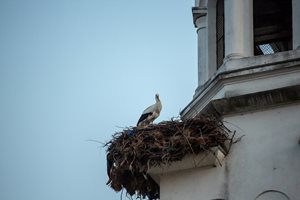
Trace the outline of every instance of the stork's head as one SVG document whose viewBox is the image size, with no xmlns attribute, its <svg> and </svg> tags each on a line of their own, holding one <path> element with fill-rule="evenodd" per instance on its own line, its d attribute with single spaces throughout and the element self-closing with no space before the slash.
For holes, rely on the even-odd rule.
<svg viewBox="0 0 300 200">
<path fill-rule="evenodd" d="M 159 94 L 157 94 L 156 93 L 155 98 L 157 101 L 161 99 L 159 99 Z"/>
</svg>

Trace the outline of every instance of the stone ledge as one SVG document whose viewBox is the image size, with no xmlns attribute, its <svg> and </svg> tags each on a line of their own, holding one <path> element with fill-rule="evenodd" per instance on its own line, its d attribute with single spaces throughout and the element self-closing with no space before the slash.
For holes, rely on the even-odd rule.
<svg viewBox="0 0 300 200">
<path fill-rule="evenodd" d="M 293 50 L 291 51 L 281 52 L 273 54 L 250 57 L 246 57 L 237 59 L 230 59 L 222 65 L 216 73 L 203 85 L 199 86 L 196 90 L 194 95 L 194 99 L 201 95 L 204 92 L 219 79 L 255 74 L 263 72 L 270 72 L 276 70 L 294 67 L 300 65 L 300 50 Z"/>
<path fill-rule="evenodd" d="M 210 151 L 204 152 L 197 155 L 188 155 L 184 157 L 181 161 L 173 162 L 159 166 L 150 168 L 147 173 L 159 184 L 160 184 L 160 179 L 163 175 L 164 174 L 178 171 L 204 167 L 215 167 L 218 165 L 220 165 L 225 156 L 222 152 L 221 148 L 217 147 L 215 147 L 210 149 Z"/>
<path fill-rule="evenodd" d="M 271 91 L 278 89 L 300 85 L 300 51 L 295 51 L 283 52 L 271 55 L 238 59 L 232 60 L 225 65 L 234 65 L 237 67 L 231 66 L 236 69 L 230 70 L 223 65 L 214 76 L 202 86 L 197 89 L 193 99 L 183 110 L 180 114 L 183 118 L 190 118 L 194 117 L 201 112 L 202 114 L 205 107 L 208 107 L 211 101 L 226 99 L 250 94 L 250 96 L 256 93 Z M 286 102 L 281 101 L 281 105 Z"/>
</svg>

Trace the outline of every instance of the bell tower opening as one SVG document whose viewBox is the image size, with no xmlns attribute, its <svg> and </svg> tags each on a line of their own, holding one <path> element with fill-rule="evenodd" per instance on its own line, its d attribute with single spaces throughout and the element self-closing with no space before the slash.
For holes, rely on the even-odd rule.
<svg viewBox="0 0 300 200">
<path fill-rule="evenodd" d="M 253 0 L 253 8 L 254 42 L 254 55 L 262 55 L 271 54 L 284 51 L 292 50 L 292 31 L 292 0 L 263 0 L 265 1 L 257 0 Z"/>
<path fill-rule="evenodd" d="M 217 70 L 223 63 L 223 61 L 225 52 L 225 47 L 224 28 L 224 0 L 217 0 L 216 9 L 216 47 L 217 53 L 216 51 L 217 63 Z"/>
</svg>

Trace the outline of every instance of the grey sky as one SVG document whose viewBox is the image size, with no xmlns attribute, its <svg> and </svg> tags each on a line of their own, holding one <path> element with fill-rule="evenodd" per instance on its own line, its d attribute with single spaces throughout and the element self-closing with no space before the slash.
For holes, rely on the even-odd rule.
<svg viewBox="0 0 300 200">
<path fill-rule="evenodd" d="M 154 0 L 150 1 L 136 0 L 125 1 L 99 0 L 26 0 L 0 0 L 0 165 L 0 200 L 64 200 L 95 199 L 119 200 L 121 196 L 105 185 L 107 179 L 106 174 L 105 151 L 99 144 L 86 141 L 90 139 L 104 142 L 108 141 L 113 133 L 123 127 L 135 125 L 142 111 L 155 101 L 154 94 L 159 92 L 163 105 L 163 110 L 156 122 L 176 117 L 192 98 L 197 83 L 196 34 L 192 22 L 191 9 L 194 0 L 181 0 L 177 1 L 165 0 Z"/>
</svg>

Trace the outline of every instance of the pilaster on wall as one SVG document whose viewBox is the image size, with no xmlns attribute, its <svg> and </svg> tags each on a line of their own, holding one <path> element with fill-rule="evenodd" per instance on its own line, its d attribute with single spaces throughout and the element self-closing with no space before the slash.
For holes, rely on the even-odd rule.
<svg viewBox="0 0 300 200">
<path fill-rule="evenodd" d="M 206 7 L 207 3 L 207 1 L 210 1 L 208 0 L 195 0 L 195 7 Z"/>
<path fill-rule="evenodd" d="M 207 60 L 208 54 L 207 49 L 208 45 L 206 41 L 207 41 L 207 16 L 205 12 L 205 15 L 204 15 L 200 17 L 196 20 L 195 24 L 197 28 L 198 42 L 198 85 L 202 85 L 207 81 L 209 77 L 208 68 L 208 58 Z"/>
<path fill-rule="evenodd" d="M 239 58 L 253 56 L 253 0 L 224 0 L 225 8 L 225 61 L 229 59 Z"/>
<path fill-rule="evenodd" d="M 292 0 L 292 4 L 293 12 L 292 10 L 293 16 L 293 20 L 292 18 L 293 24 L 293 49 L 300 49 L 300 0 Z"/>
<path fill-rule="evenodd" d="M 197 6 L 192 9 L 193 15 L 194 24 L 197 29 L 198 41 L 198 85 L 199 87 L 205 84 L 208 80 L 216 71 L 216 0 L 212 0 L 208 1 L 204 0 L 196 0 L 195 5 Z"/>
</svg>

